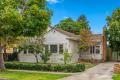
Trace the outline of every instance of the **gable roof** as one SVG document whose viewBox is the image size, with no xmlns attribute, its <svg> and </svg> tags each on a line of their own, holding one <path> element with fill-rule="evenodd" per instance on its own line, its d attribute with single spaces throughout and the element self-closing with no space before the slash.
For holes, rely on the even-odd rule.
<svg viewBox="0 0 120 80">
<path fill-rule="evenodd" d="M 59 28 L 49 26 L 50 29 L 51 27 L 51 30 L 47 31 L 47 33 L 53 30 L 57 31 L 69 37 L 68 39 L 75 40 L 79 40 L 80 36 L 81 35 L 76 35 L 72 33 L 65 31 Z"/>
<path fill-rule="evenodd" d="M 78 35 L 76 35 L 72 33 L 68 32 L 58 28 L 55 28 L 55 30 L 60 32 L 70 37 L 81 37 Z"/>
<path fill-rule="evenodd" d="M 79 41 L 80 39 L 80 35 L 76 35 L 73 33 L 68 32 L 59 28 L 48 26 L 52 29 L 47 32 L 47 33 L 52 30 L 55 30 L 69 37 L 68 39 L 73 40 Z M 92 34 L 92 38 L 91 39 L 96 42 L 101 41 L 102 41 L 102 34 Z"/>
</svg>

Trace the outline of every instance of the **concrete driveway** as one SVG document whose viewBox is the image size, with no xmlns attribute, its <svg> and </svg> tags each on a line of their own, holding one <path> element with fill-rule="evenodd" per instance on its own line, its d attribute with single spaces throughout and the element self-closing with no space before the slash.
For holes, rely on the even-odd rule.
<svg viewBox="0 0 120 80">
<path fill-rule="evenodd" d="M 63 79 L 59 79 L 62 80 L 112 80 L 113 70 L 113 68 L 115 63 L 109 62 L 111 63 L 102 63 L 86 71 L 82 73 L 71 76 Z"/>
</svg>

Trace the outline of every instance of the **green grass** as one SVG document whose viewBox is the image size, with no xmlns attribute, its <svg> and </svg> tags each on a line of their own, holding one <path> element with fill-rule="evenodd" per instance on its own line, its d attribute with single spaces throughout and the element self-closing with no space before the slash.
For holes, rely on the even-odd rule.
<svg viewBox="0 0 120 80">
<path fill-rule="evenodd" d="M 97 65 L 96 64 L 90 63 L 83 63 L 85 64 L 85 68 L 88 69 L 93 67 Z"/>
<path fill-rule="evenodd" d="M 113 76 L 113 80 L 120 80 L 120 74 L 116 74 Z"/>
<path fill-rule="evenodd" d="M 57 79 L 69 76 L 71 75 L 63 74 L 55 74 L 41 73 L 32 73 L 28 72 L 30 73 L 26 72 L 20 72 L 10 71 L 6 71 L 4 72 L 0 72 L 0 78 L 3 78 L 13 80 L 57 80 Z"/>
</svg>

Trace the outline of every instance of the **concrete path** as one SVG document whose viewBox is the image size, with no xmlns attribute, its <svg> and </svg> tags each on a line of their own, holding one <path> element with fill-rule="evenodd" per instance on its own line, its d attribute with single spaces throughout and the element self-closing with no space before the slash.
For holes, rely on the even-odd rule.
<svg viewBox="0 0 120 80">
<path fill-rule="evenodd" d="M 71 76 L 66 78 L 60 79 L 58 80 L 112 80 L 113 70 L 114 64 L 116 63 L 111 63 L 113 62 L 109 63 L 102 63 L 86 71 L 82 73 L 80 73 L 76 75 Z"/>
</svg>

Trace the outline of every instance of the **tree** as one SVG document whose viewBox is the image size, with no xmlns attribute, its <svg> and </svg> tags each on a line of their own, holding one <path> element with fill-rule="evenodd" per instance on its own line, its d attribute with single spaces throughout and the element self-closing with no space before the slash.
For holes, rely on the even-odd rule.
<svg viewBox="0 0 120 80">
<path fill-rule="evenodd" d="M 21 36 L 28 37 L 35 37 L 33 36 L 39 35 L 39 36 L 46 30 L 48 25 L 50 24 L 50 20 L 51 14 L 50 10 L 47 9 L 46 5 L 46 1 L 44 0 L 18 0 L 20 1 L 16 0 L 0 0 L 0 31 L 1 29 L 0 34 L 0 70 L 4 70 L 5 69 L 3 57 L 3 51 L 6 47 L 8 45 L 16 43 L 17 40 L 18 42 L 18 39 L 17 38 Z"/>
<path fill-rule="evenodd" d="M 66 18 L 68 19 L 61 20 L 60 23 L 59 23 L 56 25 L 54 26 L 56 27 L 64 30 L 69 32 L 74 33 L 75 27 L 76 29 L 75 22 L 72 18 Z"/>
<path fill-rule="evenodd" d="M 71 18 L 69 18 L 62 20 L 57 24 L 54 26 L 56 27 L 64 30 L 68 32 L 75 33 L 73 34 L 79 35 L 81 29 L 86 28 L 90 28 L 87 20 L 85 16 L 79 16 L 81 17 L 77 19 L 79 20 L 75 21 Z"/>
<path fill-rule="evenodd" d="M 81 15 L 78 19 L 77 22 L 81 24 L 80 25 L 83 27 L 81 28 L 85 28 L 90 29 L 90 28 L 89 24 L 85 15 Z"/>
<path fill-rule="evenodd" d="M 23 42 L 22 44 L 20 44 L 19 48 L 21 52 L 22 50 L 28 50 L 31 51 L 32 54 L 34 54 L 36 60 L 36 63 L 39 63 L 39 59 L 38 59 L 38 56 L 40 56 L 43 61 L 46 64 L 49 59 L 49 58 L 51 56 L 51 53 L 47 50 L 47 51 L 45 51 L 44 38 L 43 38 L 43 35 L 39 37 L 36 36 L 36 37 L 33 37 L 33 38 L 28 38 L 28 39 L 26 39 L 26 41 Z M 40 55 L 39 55 L 40 54 Z"/>
<path fill-rule="evenodd" d="M 107 26 L 108 32 L 108 38 L 110 46 L 112 49 L 113 50 L 117 51 L 117 56 L 118 54 L 120 50 L 119 51 L 120 45 L 120 8 L 117 8 L 112 14 L 112 16 L 108 16 L 107 19 L 107 24 L 108 28 Z"/>
<path fill-rule="evenodd" d="M 44 38 L 42 36 L 38 37 L 36 37 L 38 36 L 26 39 L 26 41 L 22 43 L 19 47 L 20 50 L 27 50 L 31 51 L 32 54 L 34 54 L 36 61 L 37 64 L 39 62 L 38 57 L 39 55 L 37 54 L 42 54 L 44 50 L 44 43 L 43 45 Z"/>
<path fill-rule="evenodd" d="M 51 55 L 52 55 L 51 52 L 47 51 L 48 52 L 44 51 L 40 54 L 40 55 L 44 63 L 45 64 L 46 64 L 48 60 L 49 60 Z"/>
<path fill-rule="evenodd" d="M 0 70 L 1 70 L 5 69 L 3 57 L 3 51 L 6 47 L 8 45 L 11 43 L 12 43 L 16 40 L 17 36 L 19 36 L 21 32 L 21 30 L 18 30 L 22 28 L 22 17 L 16 9 L 17 7 L 17 2 L 14 0 L 1 0 L 0 3 L 0 31 L 1 29 L 0 34 Z"/>
<path fill-rule="evenodd" d="M 85 50 L 89 48 L 92 44 L 91 38 L 92 36 L 91 31 L 88 29 L 82 29 L 80 32 L 80 44 L 79 49 L 81 50 Z"/>
<path fill-rule="evenodd" d="M 82 29 L 80 32 L 80 36 L 79 49 L 80 55 L 83 55 L 81 53 L 89 50 L 91 46 L 95 46 L 97 42 L 93 40 L 94 36 L 93 38 L 94 35 L 91 33 L 90 29 L 84 28 L 86 29 Z M 91 59 L 92 61 L 92 57 L 91 55 Z"/>
</svg>

